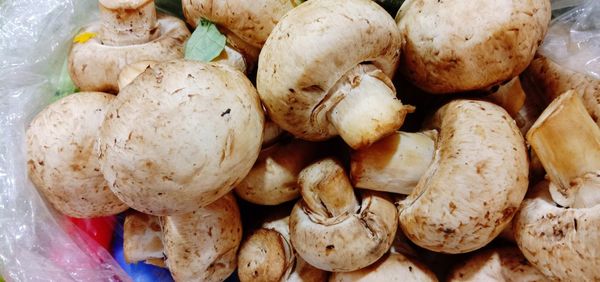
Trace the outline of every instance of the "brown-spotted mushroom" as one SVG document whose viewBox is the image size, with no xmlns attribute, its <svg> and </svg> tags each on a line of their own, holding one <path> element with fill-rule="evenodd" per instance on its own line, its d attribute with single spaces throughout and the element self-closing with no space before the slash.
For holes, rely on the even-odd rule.
<svg viewBox="0 0 600 282">
<path fill-rule="evenodd" d="M 403 3 L 396 17 L 399 29 L 404 39 L 400 70 L 416 85 L 426 91 L 433 93 L 451 93 L 472 90 L 485 89 L 511 79 L 520 74 L 529 64 L 546 33 L 551 15 L 550 0 L 515 1 L 511 0 L 481 1 L 408 0 Z"/>
<path fill-rule="evenodd" d="M 313 141 L 324 140 L 339 134 L 351 148 L 364 147 L 393 132 L 402 125 L 406 114 L 415 108 L 401 104 L 396 97 L 396 91 L 390 79 L 394 73 L 398 62 L 402 40 L 394 21 L 385 10 L 375 3 L 367 0 L 313 0 L 301 4 L 283 16 L 264 45 L 260 55 L 257 76 L 257 89 L 270 117 L 285 130 L 300 138 Z"/>
<path fill-rule="evenodd" d="M 438 280 L 433 272 L 424 265 L 414 259 L 399 253 L 390 252 L 385 255 L 378 261 L 362 269 L 350 272 L 340 272 L 334 273 L 329 277 L 329 282 L 377 282 L 382 281 L 405 282 L 437 282 Z"/>
<path fill-rule="evenodd" d="M 461 282 L 494 281 L 517 282 L 542 282 L 551 281 L 532 265 L 527 260 L 518 248 L 514 247 L 501 247 L 475 253 L 472 257 L 453 268 L 450 273 L 447 281 L 452 282 Z"/>
<path fill-rule="evenodd" d="M 273 145 L 262 150 L 256 162 L 246 177 L 236 186 L 235 191 L 240 198 L 253 203 L 263 205 L 277 205 L 300 197 L 300 189 L 297 183 L 298 176 L 301 170 L 315 160 L 317 155 L 318 144 L 293 138 L 292 140 L 283 140 Z"/>
<path fill-rule="evenodd" d="M 393 203 L 384 195 L 378 192 L 366 191 L 361 192 L 361 202 L 358 201 L 344 169 L 338 161 L 330 158 L 326 158 L 313 164 L 301 171 L 298 182 L 301 187 L 302 198 L 294 207 L 290 216 L 290 229 L 291 241 L 295 250 L 308 263 L 320 269 L 335 272 L 343 272 L 352 271 L 363 268 L 373 263 L 383 256 L 391 247 L 397 228 L 397 212 Z"/>
<path fill-rule="evenodd" d="M 144 60 L 165 61 L 174 59 L 183 58 L 183 46 L 190 34 L 184 22 L 172 16 L 157 14 L 153 0 L 99 0 L 100 20 L 82 28 L 79 33 L 69 51 L 68 64 L 69 73 L 75 85 L 80 89 L 86 91 L 102 91 L 114 93 L 118 92 L 118 75 L 126 65 Z"/>
<path fill-rule="evenodd" d="M 164 249 L 162 241 L 162 231 L 160 219 L 159 217 L 149 215 L 138 212 L 132 210 L 125 218 L 123 226 L 123 252 L 126 263 L 136 263 L 141 261 L 163 267 L 166 267 L 164 261 Z"/>
<path fill-rule="evenodd" d="M 445 105 L 436 112 L 429 122 L 428 128 L 437 130 L 439 134 L 433 141 L 413 133 L 398 133 L 380 141 L 387 142 L 385 150 L 381 150 L 379 143 L 356 153 L 367 157 L 371 149 L 380 156 L 379 163 L 373 162 L 374 158 L 361 159 L 354 156 L 351 166 L 355 168 L 386 164 L 386 160 L 394 160 L 403 155 L 418 159 L 418 156 L 406 154 L 416 152 L 412 146 L 403 146 L 403 138 L 411 142 L 411 135 L 423 140 L 418 146 L 430 146 L 429 150 L 420 149 L 422 158 L 428 158 L 429 165 L 406 170 L 411 179 L 416 175 L 421 175 L 414 186 L 401 186 L 397 190 L 412 189 L 410 195 L 398 203 L 400 226 L 409 239 L 420 246 L 433 251 L 447 253 L 464 253 L 483 247 L 498 235 L 511 221 L 525 195 L 528 184 L 528 164 L 525 142 L 514 121 L 501 107 L 485 101 L 455 100 Z M 403 171 L 393 166 L 389 168 L 382 167 L 379 171 Z M 405 175 L 398 174 L 396 178 L 403 179 Z M 378 184 L 386 186 L 386 181 Z M 434 155 L 429 154 L 434 149 Z"/>
<path fill-rule="evenodd" d="M 226 65 L 186 61 L 171 61 L 150 66 L 121 91 L 110 108 L 100 132 L 100 159 L 101 169 L 111 188 L 118 197 L 135 209 L 153 215 L 167 215 L 190 212 L 207 205 L 226 194 L 247 175 L 259 154 L 263 132 L 264 116 L 256 91 L 249 80 L 240 72 Z"/>
<path fill-rule="evenodd" d="M 276 217 L 263 223 L 261 227 L 249 235 L 241 246 L 238 257 L 238 276 L 241 282 L 252 281 L 290 281 L 318 282 L 325 281 L 328 275 L 327 272 L 316 268 L 307 263 L 295 253 L 290 241 L 289 228 L 289 216 L 276 216 Z"/>
<path fill-rule="evenodd" d="M 79 218 L 97 217 L 117 214 L 129 208 L 112 193 L 100 170 L 100 164 L 97 157 L 97 137 L 102 123 L 114 96 L 110 94 L 95 92 L 82 92 L 67 96 L 49 105 L 34 118 L 26 132 L 29 177 L 37 188 L 56 209 L 66 215 Z"/>
<path fill-rule="evenodd" d="M 164 248 L 167 258 L 166 263 L 172 275 L 176 281 L 224 281 L 236 268 L 236 254 L 242 238 L 242 228 L 239 209 L 235 198 L 232 194 L 228 194 L 207 206 L 186 214 L 162 217 L 163 237 Z"/>
<path fill-rule="evenodd" d="M 598 191 L 600 187 L 600 129 L 590 117 L 577 93 L 569 91 L 554 100 L 542 114 L 527 134 L 527 139 L 537 154 L 548 175 L 549 181 L 544 181 L 535 186 L 523 202 L 519 211 L 515 218 L 513 227 L 516 241 L 526 258 L 550 279 L 568 281 L 600 281 L 600 246 L 597 241 L 600 230 L 600 197 Z"/>
</svg>

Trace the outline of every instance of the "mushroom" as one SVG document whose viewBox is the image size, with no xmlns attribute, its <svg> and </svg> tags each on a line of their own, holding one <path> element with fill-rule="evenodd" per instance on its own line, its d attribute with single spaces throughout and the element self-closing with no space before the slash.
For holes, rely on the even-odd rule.
<svg viewBox="0 0 600 282">
<path fill-rule="evenodd" d="M 144 60 L 165 61 L 174 59 L 183 58 L 183 45 L 190 34 L 184 22 L 174 17 L 163 15 L 157 15 L 153 0 L 99 0 L 100 20 L 83 28 L 75 39 L 69 52 L 68 63 L 69 73 L 75 85 L 80 89 L 86 91 L 102 91 L 114 93 L 118 92 L 118 75 L 126 65 Z"/>
<path fill-rule="evenodd" d="M 159 217 L 149 215 L 133 211 L 125 217 L 123 228 L 123 252 L 126 263 L 136 263 L 141 261 L 162 267 L 166 267 L 164 263 L 164 253 L 162 241 L 162 231 Z"/>
<path fill-rule="evenodd" d="M 585 107 L 596 124 L 600 126 L 600 80 L 585 74 L 576 72 L 560 66 L 544 56 L 538 55 L 532 62 L 524 73 L 525 78 L 531 79 L 533 85 L 538 87 L 539 92 L 545 99 L 547 105 L 557 97 L 569 90 L 576 90 L 582 99 Z"/>
<path fill-rule="evenodd" d="M 167 215 L 187 213 L 207 205 L 226 194 L 243 179 L 250 170 L 258 156 L 262 139 L 264 119 L 258 95 L 249 80 L 240 72 L 226 65 L 186 61 L 171 61 L 157 64 L 149 67 L 120 92 L 109 110 L 100 132 L 100 159 L 101 169 L 111 188 L 119 198 L 136 210 L 153 215 Z"/>
<path fill-rule="evenodd" d="M 438 280 L 432 271 L 430 270 L 424 265 L 412 258 L 410 258 L 399 253 L 388 253 L 376 262 L 362 269 L 350 272 L 341 272 L 333 273 L 328 280 L 331 282 L 349 282 L 353 281 L 360 282 L 397 281 L 411 281 L 418 282 L 433 281 L 437 282 Z"/>
<path fill-rule="evenodd" d="M 600 229 L 600 197 L 597 191 L 600 187 L 600 129 L 590 117 L 577 93 L 569 90 L 550 104 L 527 134 L 527 139 L 537 154 L 548 175 L 550 182 L 544 181 L 535 186 L 521 205 L 519 212 L 515 217 L 514 226 L 515 239 L 526 258 L 550 279 L 570 281 L 589 281 L 600 280 L 600 255 L 600 249 L 597 240 Z"/>
<path fill-rule="evenodd" d="M 504 281 L 508 282 L 535 281 L 539 282 L 546 281 L 551 281 L 527 261 L 518 248 L 512 247 L 507 247 L 495 248 L 480 252 L 475 253 L 472 257 L 453 268 L 448 277 L 448 281 L 452 282 L 467 281 Z"/>
<path fill-rule="evenodd" d="M 121 71 L 118 76 L 118 87 L 120 91 L 126 86 L 132 82 L 135 78 L 145 71 L 148 67 L 156 65 L 159 62 L 147 60 L 145 61 L 141 61 L 130 64 L 124 67 Z"/>
<path fill-rule="evenodd" d="M 314 267 L 307 263 L 300 257 L 294 251 L 290 241 L 289 228 L 289 216 L 276 216 L 273 220 L 268 220 L 258 229 L 251 233 L 241 246 L 238 257 L 238 274 L 240 281 L 302 281 L 306 282 L 313 281 L 325 281 L 327 277 L 328 273 Z"/>
<path fill-rule="evenodd" d="M 300 173 L 298 182 L 301 188 L 302 198 L 294 207 L 290 216 L 290 237 L 294 248 L 303 259 L 310 264 L 322 270 L 337 272 L 343 272 L 352 271 L 366 267 L 379 259 L 390 249 L 397 229 L 397 212 L 393 203 L 384 194 L 368 191 L 362 192 L 362 199 L 360 204 L 357 200 L 352 187 L 340 163 L 334 159 L 326 158 L 307 167 Z"/>
<path fill-rule="evenodd" d="M 393 20 L 385 10 L 372 1 L 362 0 L 315 0 L 306 2 L 287 13 L 276 26 L 261 51 L 257 75 L 257 89 L 271 119 L 284 129 L 299 138 L 312 141 L 324 140 L 339 134 L 348 145 L 355 149 L 367 146 L 381 138 L 392 133 L 403 124 L 405 115 L 415 109 L 411 106 L 404 106 L 396 97 L 396 91 L 389 77 L 392 77 L 397 66 L 402 39 Z"/>
<path fill-rule="evenodd" d="M 550 0 L 537 0 L 516 2 L 512 0 L 502 0 L 490 2 L 465 1 L 409 0 L 403 3 L 396 17 L 399 29 L 404 39 L 400 71 L 416 85 L 426 91 L 439 94 L 484 89 L 509 80 L 520 74 L 529 64 L 546 33 L 551 16 Z M 474 16 L 466 17 L 456 16 L 460 14 Z"/>
<path fill-rule="evenodd" d="M 514 121 L 501 107 L 485 101 L 455 100 L 441 107 L 431 119 L 428 128 L 439 130 L 439 137 L 431 141 L 426 134 L 410 133 L 397 133 L 384 139 L 368 148 L 357 151 L 352 158 L 353 173 L 360 167 L 362 172 L 376 171 L 389 177 L 378 178 L 387 182 L 376 182 L 375 176 L 370 176 L 371 182 L 383 187 L 392 182 L 387 179 L 395 176 L 401 186 L 387 188 L 395 191 L 412 190 L 409 196 L 399 202 L 398 207 L 401 228 L 409 239 L 421 247 L 437 252 L 450 253 L 464 253 L 483 247 L 499 234 L 510 222 L 526 193 L 528 182 L 528 164 L 525 143 Z M 416 159 L 420 165 L 430 162 L 428 166 L 417 165 L 403 169 L 395 167 L 404 158 L 408 160 Z M 380 168 L 367 170 L 363 168 L 381 164 Z M 405 145 L 415 140 L 423 140 L 417 145 Z M 417 175 L 419 180 L 413 188 L 413 183 Z M 397 172 L 405 171 L 406 175 Z"/>
<path fill-rule="evenodd" d="M 293 139 L 288 141 L 282 141 L 262 150 L 256 162 L 246 177 L 236 186 L 235 191 L 240 198 L 253 203 L 263 205 L 277 205 L 294 199 L 300 197 L 300 190 L 297 184 L 298 175 L 302 169 L 316 159 L 318 147 L 316 143 L 309 142 L 297 139 Z"/>
<path fill-rule="evenodd" d="M 96 139 L 101 125 L 109 106 L 115 96 L 109 94 L 96 92 L 79 92 L 65 97 L 51 104 L 38 114 L 31 123 L 26 133 L 27 147 L 28 169 L 29 176 L 35 186 L 57 210 L 66 215 L 79 218 L 86 218 L 113 215 L 125 210 L 129 207 L 119 200 L 110 189 L 100 170 L 100 165 L 96 153 Z"/>
<path fill-rule="evenodd" d="M 239 209 L 235 198 L 232 194 L 228 194 L 207 206 L 186 214 L 162 217 L 163 222 L 162 226 L 164 234 L 164 247 L 167 258 L 166 263 L 172 275 L 176 281 L 223 281 L 236 269 L 236 254 L 242 238 L 242 228 Z"/>
</svg>

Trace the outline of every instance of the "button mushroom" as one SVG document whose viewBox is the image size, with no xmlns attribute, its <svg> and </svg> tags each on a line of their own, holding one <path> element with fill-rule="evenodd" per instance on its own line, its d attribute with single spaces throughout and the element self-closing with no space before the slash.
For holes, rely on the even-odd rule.
<svg viewBox="0 0 600 282">
<path fill-rule="evenodd" d="M 242 238 L 242 229 L 239 209 L 235 198 L 231 193 L 207 206 L 186 214 L 163 217 L 164 246 L 167 259 L 166 263 L 172 275 L 176 281 L 223 281 L 236 269 L 236 254 Z"/>
<path fill-rule="evenodd" d="M 328 273 L 319 269 L 313 267 L 296 254 L 291 245 L 289 231 L 289 216 L 279 216 L 274 219 L 266 221 L 261 228 L 251 233 L 240 248 L 238 259 L 238 275 L 241 282 L 250 281 L 313 281 L 317 282 L 326 280 Z"/>
<path fill-rule="evenodd" d="M 340 163 L 334 159 L 328 158 L 310 165 L 301 172 L 298 180 L 301 187 L 302 198 L 294 207 L 290 216 L 290 231 L 293 247 L 304 260 L 315 267 L 328 271 L 340 272 L 353 271 L 367 266 L 375 262 L 387 252 L 392 244 L 397 228 L 397 212 L 394 205 L 383 195 L 375 192 L 363 191 L 360 204 L 356 199 L 353 189 Z"/>
<path fill-rule="evenodd" d="M 294 199 L 300 197 L 300 190 L 297 184 L 298 175 L 302 169 L 311 163 L 316 157 L 318 147 L 316 143 L 309 142 L 297 139 L 287 141 L 283 141 L 272 146 L 262 150 L 258 159 L 246 177 L 236 186 L 235 191 L 240 198 L 253 203 L 263 205 L 277 205 Z"/>
<path fill-rule="evenodd" d="M 100 20 L 85 27 L 80 32 L 80 36 L 86 36 L 92 38 L 79 40 L 76 37 L 69 53 L 68 64 L 69 73 L 75 85 L 80 89 L 86 91 L 102 91 L 116 93 L 118 89 L 118 76 L 120 72 L 126 65 L 144 60 L 165 61 L 174 59 L 183 58 L 183 44 L 190 34 L 184 22 L 174 17 L 163 15 L 157 15 L 153 0 L 99 0 Z"/>
<path fill-rule="evenodd" d="M 404 38 L 400 70 L 417 86 L 431 93 L 449 93 L 480 89 L 484 89 L 511 79 L 520 74 L 530 63 L 547 30 L 551 15 L 550 0 L 519 1 L 505 0 L 489 2 L 468 1 L 410 0 L 404 2 L 397 15 L 398 26 Z M 467 18 L 459 15 L 473 15 Z"/>
<path fill-rule="evenodd" d="M 499 234 L 510 222 L 526 193 L 528 182 L 528 164 L 524 140 L 513 120 L 501 107 L 482 101 L 456 100 L 447 104 L 437 111 L 431 120 L 429 127 L 439 131 L 439 137 L 432 142 L 427 135 L 399 133 L 379 142 L 386 142 L 382 145 L 377 143 L 370 147 L 357 152 L 352 159 L 352 168 L 382 165 L 378 170 L 396 172 L 396 183 L 403 184 L 393 191 L 413 190 L 407 198 L 398 203 L 400 226 L 409 239 L 420 246 L 436 252 L 453 253 L 467 252 L 483 247 Z M 417 166 L 411 168 L 384 167 L 387 164 L 402 164 L 402 157 L 409 160 L 416 159 Z M 382 183 L 373 182 L 381 187 L 393 182 L 381 176 Z M 406 146 L 415 140 L 423 140 L 417 145 Z M 417 175 L 420 175 L 415 186 L 411 187 Z M 386 172 L 389 178 L 394 177 L 393 173 Z M 419 165 L 430 162 L 428 166 Z M 379 180 L 373 176 L 370 180 Z M 420 156 L 415 152 L 423 152 Z M 369 157 L 360 158 L 355 155 Z M 374 161 L 379 155 L 378 162 Z"/>
<path fill-rule="evenodd" d="M 477 281 L 504 281 L 508 282 L 535 281 L 539 282 L 546 281 L 551 281 L 527 261 L 518 248 L 514 247 L 503 247 L 501 248 L 496 248 L 477 253 L 464 262 L 456 266 L 452 269 L 447 281 L 451 282 L 468 281 L 476 282 Z"/>
<path fill-rule="evenodd" d="M 26 133 L 29 176 L 36 187 L 59 212 L 72 217 L 82 218 L 106 216 L 116 214 L 129 208 L 112 193 L 100 170 L 100 165 L 96 153 L 97 145 L 96 140 L 100 127 L 111 102 L 115 96 L 109 94 L 96 92 L 80 92 L 66 97 L 48 106 L 33 119 Z"/>
<path fill-rule="evenodd" d="M 600 198 L 597 192 L 600 185 L 600 130 L 588 114 L 578 94 L 573 91 L 568 91 L 550 104 L 527 134 L 527 138 L 547 172 L 551 182 L 544 181 L 535 186 L 522 204 L 519 212 L 515 217 L 514 227 L 515 239 L 526 258 L 550 279 L 569 281 L 589 281 L 600 280 L 600 255 L 600 251 L 596 236 L 600 231 Z"/>
<path fill-rule="evenodd" d="M 163 267 L 166 267 L 164 263 L 164 251 L 162 241 L 162 231 L 159 217 L 149 215 L 133 211 L 126 216 L 123 226 L 123 252 L 126 263 L 136 263 L 141 261 Z"/>
<path fill-rule="evenodd" d="M 109 110 L 100 132 L 100 162 L 102 171 L 110 186 L 120 199 L 139 211 L 154 215 L 167 215 L 191 212 L 214 201 L 228 192 L 244 178 L 258 157 L 262 137 L 264 118 L 258 95 L 250 82 L 242 73 L 226 65 L 184 61 L 170 61 L 149 67 L 120 92 Z"/>
<path fill-rule="evenodd" d="M 438 280 L 434 274 L 424 265 L 414 259 L 410 258 L 399 253 L 388 253 L 375 263 L 362 269 L 350 272 L 339 272 L 331 274 L 329 281 L 332 282 L 367 282 L 390 281 L 405 281 L 424 282 L 428 281 L 437 282 Z"/>
<path fill-rule="evenodd" d="M 403 105 L 396 97 L 395 88 L 390 80 L 397 66 L 402 39 L 393 20 L 385 10 L 372 1 L 360 0 L 315 0 L 304 3 L 287 13 L 279 22 L 269 37 L 261 52 L 257 75 L 257 89 L 270 117 L 285 130 L 300 138 L 313 141 L 324 140 L 339 134 L 351 148 L 364 147 L 391 133 L 402 125 L 406 114 L 412 111 L 413 107 Z"/>
</svg>

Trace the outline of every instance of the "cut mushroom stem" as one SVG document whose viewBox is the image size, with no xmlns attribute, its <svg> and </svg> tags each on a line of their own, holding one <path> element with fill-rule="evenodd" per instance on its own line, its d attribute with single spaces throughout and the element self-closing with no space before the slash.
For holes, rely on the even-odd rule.
<svg viewBox="0 0 600 282">
<path fill-rule="evenodd" d="M 351 178 L 354 185 L 360 188 L 403 194 L 409 194 L 429 167 L 433 160 L 435 153 L 435 145 L 438 134 L 436 130 L 430 130 L 417 133 L 397 132 L 375 143 L 369 147 L 356 151 L 352 154 L 351 167 Z"/>
<path fill-rule="evenodd" d="M 329 113 L 329 119 L 337 130 L 339 134 L 346 143 L 355 149 L 367 146 L 398 129 L 403 124 L 406 114 L 414 111 L 414 107 L 402 104 L 396 97 L 396 91 L 390 79 L 380 70 L 369 64 L 360 64 L 350 71 L 340 80 L 334 93 L 340 96 L 340 100 Z"/>
<path fill-rule="evenodd" d="M 353 213 L 358 210 L 359 206 L 358 202 L 354 194 L 353 189 L 341 165 L 337 160 L 329 159 L 325 159 L 302 170 L 299 177 L 299 183 L 301 187 L 301 194 L 306 204 L 312 212 L 325 217 L 336 217 L 344 214 Z"/>
<path fill-rule="evenodd" d="M 527 134 L 527 139 L 536 153 L 551 180 L 550 192 L 554 201 L 563 207 L 580 207 L 585 204 L 582 198 L 577 196 L 579 189 L 592 185 L 596 175 L 600 169 L 600 129 L 590 117 L 577 93 L 573 91 L 568 91 L 553 101 L 542 114 Z"/>
<path fill-rule="evenodd" d="M 100 38 L 105 45 L 118 46 L 138 44 L 149 42 L 159 36 L 160 30 L 158 26 L 155 6 L 153 0 L 99 0 L 99 4 L 100 16 L 102 23 Z"/>
</svg>

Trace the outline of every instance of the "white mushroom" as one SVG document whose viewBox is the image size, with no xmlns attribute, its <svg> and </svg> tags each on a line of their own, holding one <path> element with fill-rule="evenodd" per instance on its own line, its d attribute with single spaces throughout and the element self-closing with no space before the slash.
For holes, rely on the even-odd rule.
<svg viewBox="0 0 600 282">
<path fill-rule="evenodd" d="M 406 114 L 415 108 L 401 104 L 396 97 L 396 91 L 390 79 L 393 75 L 397 65 L 402 40 L 393 20 L 385 10 L 372 1 L 364 0 L 313 0 L 304 3 L 287 13 L 276 26 L 261 51 L 257 74 L 257 89 L 271 119 L 284 129 L 299 138 L 313 141 L 324 140 L 339 134 L 353 149 L 364 147 L 393 132 L 402 125 Z"/>
<path fill-rule="evenodd" d="M 387 252 L 392 244 L 397 228 L 397 212 L 393 203 L 380 193 L 363 191 L 360 204 L 356 199 L 353 189 L 340 163 L 333 159 L 327 158 L 310 165 L 302 171 L 299 177 L 299 183 L 301 187 L 302 199 L 294 207 L 290 216 L 290 231 L 293 247 L 304 260 L 315 267 L 328 271 L 341 272 L 352 271 L 363 268 L 375 262 Z"/>
<path fill-rule="evenodd" d="M 258 156 L 262 139 L 264 119 L 257 93 L 250 82 L 242 73 L 226 65 L 184 61 L 170 61 L 149 67 L 120 92 L 109 110 L 100 133 L 100 157 L 101 169 L 111 188 L 118 197 L 135 209 L 153 215 L 167 215 L 191 212 L 214 201 L 227 193 L 244 178 L 251 168 Z"/>
<path fill-rule="evenodd" d="M 374 282 L 383 281 L 406 282 L 437 282 L 438 280 L 433 272 L 424 265 L 414 259 L 399 253 L 388 253 L 375 263 L 362 269 L 350 272 L 343 272 L 333 273 L 328 280 L 331 282 Z"/>
<path fill-rule="evenodd" d="M 157 15 L 153 0 L 99 0 L 100 16 L 101 20 L 82 28 L 74 42 L 69 53 L 68 64 L 69 73 L 75 85 L 80 89 L 86 91 L 101 91 L 117 93 L 118 89 L 118 75 L 126 65 L 144 60 L 165 61 L 174 59 L 183 58 L 183 45 L 190 34 L 184 22 L 174 17 L 163 15 Z M 79 36 L 89 38 L 79 40 Z"/>
<path fill-rule="evenodd" d="M 27 130 L 27 144 L 28 170 L 30 178 L 36 187 L 57 210 L 66 215 L 79 218 L 97 217 L 117 214 L 129 208 L 112 193 L 100 170 L 100 164 L 96 155 L 97 145 L 96 141 L 100 127 L 114 96 L 109 94 L 96 92 L 82 92 L 67 96 L 48 106 L 34 118 Z"/>
</svg>

